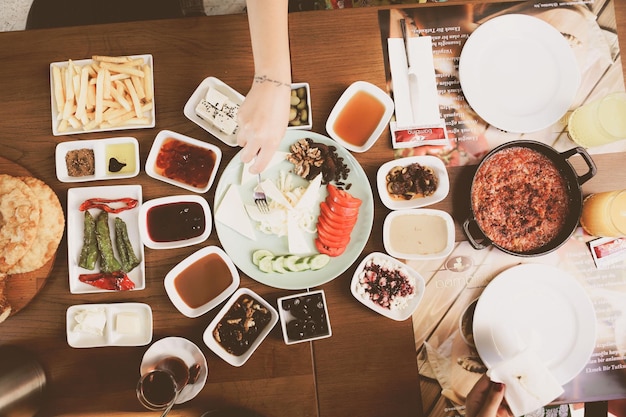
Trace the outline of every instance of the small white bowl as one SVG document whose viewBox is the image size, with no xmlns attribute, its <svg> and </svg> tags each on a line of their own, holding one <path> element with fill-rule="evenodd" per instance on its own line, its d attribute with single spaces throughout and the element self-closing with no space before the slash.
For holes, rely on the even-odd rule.
<svg viewBox="0 0 626 417">
<path fill-rule="evenodd" d="M 222 152 L 220 148 L 212 144 L 171 131 L 167 130 L 162 130 L 156 136 L 145 164 L 145 171 L 151 177 L 193 192 L 204 193 L 208 191 L 213 183 L 221 161 L 222 156 Z M 214 165 L 210 174 L 206 185 L 202 187 L 197 187 L 159 174 L 156 169 L 156 161 L 160 151 L 165 141 L 170 138 L 177 140 L 193 146 L 212 151 L 215 155 L 215 160 Z"/>
<path fill-rule="evenodd" d="M 238 367 L 244 365 L 267 336 L 279 320 L 278 313 L 275 308 L 260 296 L 251 290 L 246 288 L 240 288 L 235 292 L 213 320 L 208 326 L 203 334 L 203 341 L 211 350 L 230 365 Z M 239 356 L 230 353 L 214 339 L 213 332 L 219 323 L 229 311 L 237 301 L 243 295 L 250 297 L 257 301 L 262 307 L 266 308 L 271 317 L 270 320 L 260 332 L 258 336 L 245 352 Z"/>
<path fill-rule="evenodd" d="M 386 216 L 383 225 L 383 242 L 386 252 L 390 255 L 396 258 L 410 260 L 426 260 L 443 258 L 449 255 L 452 251 L 454 247 L 455 235 L 454 223 L 452 217 L 445 211 L 433 209 L 420 208 L 416 209 L 406 209 L 393 211 Z M 404 251 L 395 247 L 392 242 L 396 236 L 392 236 L 392 225 L 402 216 L 426 216 L 431 217 L 430 221 L 424 222 L 420 224 L 403 225 L 402 230 L 407 231 L 408 235 L 399 237 L 404 242 L 409 240 L 416 241 L 417 250 L 413 251 Z M 439 244 L 442 248 L 436 251 L 427 251 L 423 242 L 432 241 L 435 237 L 439 239 L 443 240 L 443 245 Z M 440 218 L 443 222 L 442 228 L 432 229 L 434 218 Z"/>
<path fill-rule="evenodd" d="M 425 289 L 425 282 L 422 276 L 409 266 L 381 252 L 373 252 L 365 257 L 356 269 L 350 285 L 352 295 L 360 302 L 374 311 L 388 318 L 398 321 L 403 321 L 409 318 L 416 310 L 423 297 Z M 393 309 L 384 307 L 373 301 L 360 283 L 360 277 L 370 262 L 388 269 L 396 271 L 402 271 L 406 277 L 413 280 L 414 296 L 406 300 L 406 304 L 400 308 Z"/>
<path fill-rule="evenodd" d="M 317 340 L 330 337 L 332 334 L 328 313 L 326 298 L 323 289 L 281 297 L 277 301 L 284 341 L 288 345 L 303 342 Z M 302 303 L 306 299 L 312 297 L 313 300 L 320 300 L 323 304 L 323 312 L 324 316 L 322 317 L 324 328 L 309 336 L 305 335 L 301 338 L 293 338 L 289 336 L 287 327 L 289 323 L 295 320 L 300 320 L 301 323 L 307 320 L 299 318 L 293 314 L 293 307 L 287 309 L 285 305 L 295 299 L 299 299 Z M 321 322 L 315 321 L 315 324 L 319 326 Z"/>
<path fill-rule="evenodd" d="M 222 81 L 214 77 L 206 77 L 200 84 L 193 93 L 185 105 L 183 112 L 187 118 L 229 146 L 233 147 L 237 147 L 236 133 L 232 134 L 227 134 L 221 131 L 213 124 L 197 115 L 195 111 L 196 107 L 200 102 L 206 96 L 209 89 L 213 88 L 225 95 L 234 103 L 240 106 L 244 100 L 244 96 L 232 88 Z"/>
<path fill-rule="evenodd" d="M 158 198 L 156 198 L 143 203 L 139 211 L 139 228 L 141 240 L 145 246 L 154 249 L 170 249 L 191 246 L 205 241 L 209 237 L 212 230 L 212 218 L 210 208 L 208 203 L 204 197 L 197 195 L 177 195 Z M 199 235 L 191 238 L 169 241 L 157 241 L 153 240 L 148 229 L 148 212 L 155 207 L 178 203 L 194 203 L 199 204 L 202 209 L 205 224 L 204 231 Z M 175 226 L 181 221 L 172 217 L 170 224 Z"/>
<path fill-rule="evenodd" d="M 240 276 L 234 264 L 230 258 L 221 248 L 214 246 L 207 246 L 195 252 L 176 265 L 166 276 L 164 280 L 164 285 L 167 293 L 171 301 L 178 310 L 184 315 L 191 318 L 199 317 L 217 306 L 236 290 L 240 282 Z M 211 254 L 216 254 L 225 262 L 232 276 L 232 281 L 222 292 L 206 303 L 201 306 L 194 308 L 190 307 L 183 299 L 177 290 L 175 284 L 175 280 L 180 273 L 199 260 Z M 211 276 L 202 277 L 210 284 Z"/>
<path fill-rule="evenodd" d="M 347 88 L 341 96 L 333 108 L 327 120 L 326 127 L 329 136 L 349 150 L 355 152 L 365 152 L 376 142 L 389 122 L 394 110 L 394 103 L 390 96 L 384 91 L 375 85 L 364 81 L 356 81 Z M 359 146 L 349 143 L 336 132 L 334 127 L 337 120 L 347 104 L 358 92 L 364 92 L 374 97 L 383 104 L 385 110 L 376 127 L 368 139 L 364 141 L 363 145 Z"/>
<path fill-rule="evenodd" d="M 312 113 L 311 102 L 310 87 L 308 83 L 295 83 L 291 85 L 292 93 L 300 88 L 304 88 L 306 92 L 306 105 L 305 109 L 307 110 L 307 123 L 302 124 L 298 125 L 292 125 L 290 121 L 287 128 L 289 130 L 310 130 L 312 127 Z"/>
<path fill-rule="evenodd" d="M 449 178 L 447 170 L 443 162 L 438 157 L 427 155 L 401 158 L 389 161 L 380 166 L 377 173 L 377 184 L 379 196 L 384 205 L 388 208 L 394 210 L 416 208 L 422 207 L 437 203 L 445 198 L 449 192 Z M 405 167 L 417 162 L 422 166 L 432 168 L 439 181 L 436 191 L 430 196 L 414 198 L 410 200 L 399 200 L 392 198 L 387 189 L 387 182 L 386 177 L 392 168 L 399 166 Z"/>
<path fill-rule="evenodd" d="M 139 153 L 139 148 L 137 139 L 133 137 L 121 137 L 117 138 L 109 138 L 90 140 L 82 140 L 61 142 L 56 145 L 55 152 L 56 177 L 62 182 L 80 182 L 100 180 L 129 178 L 137 176 L 140 170 Z M 94 156 L 94 174 L 85 176 L 69 176 L 66 160 L 66 156 L 68 152 L 87 148 L 92 151 Z M 116 146 L 124 146 L 130 148 L 130 153 L 126 157 L 125 163 L 132 169 L 124 169 L 119 172 L 113 172 L 109 171 L 108 166 L 109 162 L 108 157 L 113 157 L 122 158 L 109 150 Z"/>
</svg>

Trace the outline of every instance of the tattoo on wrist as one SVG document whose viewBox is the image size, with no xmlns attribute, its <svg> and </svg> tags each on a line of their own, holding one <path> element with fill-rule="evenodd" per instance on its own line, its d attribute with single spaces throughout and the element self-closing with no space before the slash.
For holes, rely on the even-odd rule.
<svg viewBox="0 0 626 417">
<path fill-rule="evenodd" d="M 286 86 L 287 87 L 291 88 L 291 84 L 269 78 L 265 75 L 255 75 L 254 78 L 254 82 L 259 84 L 264 83 L 271 83 L 278 87 Z"/>
</svg>

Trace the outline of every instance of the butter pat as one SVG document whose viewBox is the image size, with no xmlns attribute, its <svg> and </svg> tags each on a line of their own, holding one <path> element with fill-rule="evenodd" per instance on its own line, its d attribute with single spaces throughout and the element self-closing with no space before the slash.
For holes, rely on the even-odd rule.
<svg viewBox="0 0 626 417">
<path fill-rule="evenodd" d="M 104 330 L 106 323 L 106 316 L 104 308 L 95 308 L 93 309 L 89 309 L 79 310 L 74 317 L 77 324 L 74 326 L 73 331 L 83 333 L 91 334 L 99 336 L 103 335 Z"/>
<path fill-rule="evenodd" d="M 140 320 L 137 314 L 132 312 L 123 312 L 116 315 L 115 330 L 120 333 L 128 335 L 137 334 L 140 332 Z"/>
</svg>

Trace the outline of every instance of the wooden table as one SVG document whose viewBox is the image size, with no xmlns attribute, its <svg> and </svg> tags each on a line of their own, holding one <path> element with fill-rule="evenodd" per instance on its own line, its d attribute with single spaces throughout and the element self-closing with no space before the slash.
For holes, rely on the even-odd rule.
<svg viewBox="0 0 626 417">
<path fill-rule="evenodd" d="M 71 295 L 68 284 L 67 243 L 63 238 L 53 270 L 42 290 L 27 307 L 0 325 L 0 344 L 14 344 L 33 351 L 45 366 L 49 379 L 49 398 L 40 415 L 129 415 L 146 412 L 135 399 L 134 388 L 139 375 L 139 363 L 147 347 L 70 348 L 65 339 L 65 310 L 72 304 L 133 301 L 150 304 L 154 312 L 154 341 L 167 336 L 182 336 L 196 343 L 206 355 L 211 370 L 206 386 L 195 399 L 175 408 L 169 415 L 199 416 L 203 411 L 230 405 L 244 406 L 267 416 L 413 416 L 423 414 L 411 321 L 393 322 L 366 309 L 352 298 L 348 284 L 355 267 L 350 267 L 342 276 L 322 286 L 328 299 L 333 337 L 319 341 L 288 346 L 283 343 L 280 327 L 276 327 L 247 364 L 239 369 L 224 363 L 201 342 L 202 333 L 216 312 L 194 319 L 185 318 L 171 305 L 161 283 L 168 270 L 195 248 L 160 251 L 146 249 L 147 289 L 128 293 Z M 65 206 L 68 189 L 73 185 L 56 180 L 53 154 L 58 141 L 130 135 L 139 139 L 142 167 L 157 131 L 167 129 L 222 144 L 184 117 L 182 107 L 202 78 L 213 75 L 244 94 L 248 90 L 253 72 L 246 16 L 235 15 L 0 33 L 0 92 L 0 155 L 49 183 Z M 51 132 L 49 70 L 50 62 L 84 58 L 96 54 L 122 55 L 152 53 L 155 58 L 156 128 L 111 134 L 92 133 L 71 137 L 54 137 Z M 313 105 L 314 132 L 325 132 L 324 123 L 335 101 L 351 81 L 364 80 L 385 87 L 385 74 L 376 8 L 307 12 L 290 14 L 290 32 L 294 82 L 310 82 Z M 617 188 L 625 183 L 623 175 L 611 175 L 625 155 L 609 155 L 597 159 L 601 172 L 585 187 L 587 191 Z M 393 157 L 388 131 L 369 152 L 356 155 L 373 185 L 378 164 Z M 453 212 L 463 206 L 468 168 L 451 169 L 452 193 L 436 207 Z M 144 200 L 185 191 L 155 181 L 142 172 L 136 178 L 106 183 L 142 185 Z M 381 224 L 388 210 L 375 198 L 374 228 L 362 256 L 382 248 Z M 271 302 L 290 292 L 267 287 L 243 275 L 241 284 L 259 293 Z M 626 28 L 626 4 L 616 4 L 619 25 Z M 225 162 L 231 159 L 238 150 L 222 146 Z M 214 232 L 206 244 L 220 244 Z M 205 196 L 212 202 L 214 187 Z M 457 238 L 463 238 L 457 223 Z"/>
</svg>

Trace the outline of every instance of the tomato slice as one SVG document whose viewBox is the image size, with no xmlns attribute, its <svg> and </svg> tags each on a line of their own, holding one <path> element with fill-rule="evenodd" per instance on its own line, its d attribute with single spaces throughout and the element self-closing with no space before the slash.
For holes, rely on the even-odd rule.
<svg viewBox="0 0 626 417">
<path fill-rule="evenodd" d="M 319 238 L 315 238 L 315 244 L 317 249 L 320 253 L 325 254 L 329 256 L 334 257 L 341 255 L 345 250 L 347 246 L 341 247 L 330 247 L 321 242 Z"/>
<path fill-rule="evenodd" d="M 341 214 L 331 210 L 330 206 L 324 201 L 320 202 L 320 213 L 319 217 L 325 217 L 333 225 L 337 225 L 337 227 L 346 227 L 341 225 L 346 225 L 354 226 L 357 220 L 357 216 L 342 216 Z"/>
<path fill-rule="evenodd" d="M 330 210 L 338 214 L 343 217 L 357 218 L 359 212 L 359 208 L 350 207 L 346 207 L 338 204 L 332 201 L 327 201 L 328 207 L 329 205 Z"/>
<path fill-rule="evenodd" d="M 337 223 L 331 220 L 325 216 L 319 216 L 318 219 L 317 225 L 323 228 L 331 234 L 342 237 L 346 235 L 350 235 L 354 227 L 354 224 L 342 223 Z"/>
<path fill-rule="evenodd" d="M 344 232 L 339 231 L 330 229 L 321 222 L 318 221 L 317 229 L 318 235 L 319 240 L 327 246 L 332 247 L 342 247 L 347 246 L 350 240 L 350 231 Z"/>
<path fill-rule="evenodd" d="M 353 196 L 349 193 L 336 187 L 331 184 L 327 184 L 328 195 L 331 201 L 344 207 L 353 208 L 357 208 L 361 206 L 362 202 L 361 200 Z"/>
</svg>

